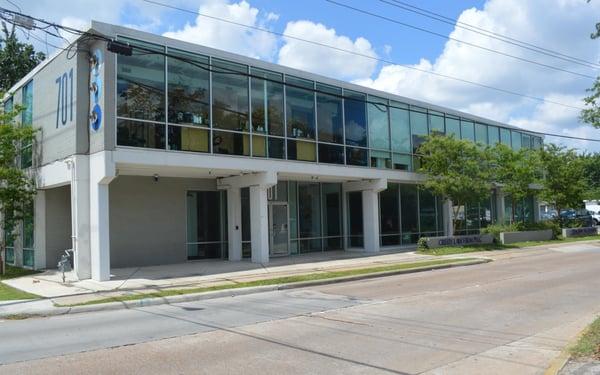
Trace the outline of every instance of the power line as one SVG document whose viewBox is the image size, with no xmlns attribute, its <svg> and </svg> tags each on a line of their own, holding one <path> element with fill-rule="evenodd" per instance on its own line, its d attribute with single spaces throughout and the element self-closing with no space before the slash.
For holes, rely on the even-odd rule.
<svg viewBox="0 0 600 375">
<path fill-rule="evenodd" d="M 585 78 L 595 79 L 596 77 L 547 64 L 538 62 L 533 60 L 503 52 L 474 43 L 469 42 L 449 36 L 421 27 L 413 25 L 391 18 L 359 8 L 332 0 L 324 0 L 337 6 L 342 7 L 367 15 L 406 27 L 442 38 L 460 43 L 492 53 L 515 59 L 520 61 L 558 71 L 567 73 Z"/>
<path fill-rule="evenodd" d="M 140 46 L 133 44 L 132 48 L 145 52 L 137 55 L 153 54 L 157 54 L 183 61 L 201 68 L 210 72 L 224 74 L 235 74 L 284 84 L 283 82 L 258 75 L 236 71 L 226 67 L 219 67 L 219 69 L 224 69 L 224 71 L 214 70 L 210 65 L 188 58 L 175 54 L 175 55 L 149 48 Z M 63 30 L 75 35 L 82 37 L 87 40 L 100 40 L 108 42 L 113 40 L 113 39 L 103 35 L 88 32 L 60 25 L 39 19 L 31 17 L 37 21 L 48 25 L 44 27 L 35 26 L 35 28 L 43 31 L 51 35 L 56 36 L 56 34 L 46 31 L 50 26 L 57 30 Z M 543 135 L 576 140 L 595 142 L 600 142 L 600 139 L 595 139 L 534 131 L 525 129 L 518 127 L 514 127 L 518 129 L 531 134 Z M 285 85 L 337 97 L 350 100 L 357 100 L 354 98 L 332 93 L 327 91 L 322 91 L 318 89 L 307 89 L 306 87 L 286 82 Z M 381 103 L 369 101 L 368 99 L 359 101 L 376 105 Z M 65 51 L 69 51 L 74 43 L 71 43 L 71 45 L 61 50 Z M 576 108 L 562 103 L 553 103 L 554 104 Z M 391 108 L 400 108 L 390 104 L 385 106 Z M 0 12 L 7 11 L 6 9 L 0 7 Z M 346 51 L 333 46 L 330 48 Z M 225 20 L 224 21 L 238 24 L 236 22 Z M 553 102 L 541 99 L 539 99 L 546 102 L 551 103 Z M 154 2 L 150 0 L 143 0 L 147 2 Z M 276 33 L 288 37 L 290 37 L 280 33 Z M 219 19 L 211 16 L 206 17 Z M 252 28 L 262 29 L 252 26 Z M 468 120 L 473 121 L 472 119 L 465 118 Z M 363 56 L 369 57 L 367 54 Z M 192 11 L 186 10 L 187 11 L 193 13 Z"/>
<path fill-rule="evenodd" d="M 600 69 L 600 64 L 592 62 L 546 48 L 514 38 L 466 23 L 460 21 L 426 9 L 415 6 L 399 0 L 379 0 L 380 2 L 414 13 L 460 28 L 494 39 L 538 53 L 594 69 Z"/>
<path fill-rule="evenodd" d="M 477 82 L 429 70 L 418 68 L 419 67 L 399 63 L 386 59 L 338 47 L 324 43 L 306 39 L 252 25 L 245 24 L 206 14 L 195 11 L 166 4 L 152 0 L 141 0 L 143 1 L 152 4 L 192 14 L 211 19 L 275 35 L 315 45 L 350 54 L 372 60 L 398 66 L 403 68 L 417 71 L 436 76 L 499 92 L 532 100 L 556 105 L 579 110 L 584 110 L 584 108 L 534 96 L 506 89 L 500 88 Z"/>
</svg>

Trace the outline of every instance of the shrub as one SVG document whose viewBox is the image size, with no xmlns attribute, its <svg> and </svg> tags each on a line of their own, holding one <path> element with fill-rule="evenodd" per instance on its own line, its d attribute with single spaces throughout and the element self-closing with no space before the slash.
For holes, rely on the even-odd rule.
<svg viewBox="0 0 600 375">
<path fill-rule="evenodd" d="M 428 242 L 427 244 L 428 238 L 426 237 L 420 237 L 417 243 L 417 246 L 418 250 L 427 250 L 429 249 Z"/>
<path fill-rule="evenodd" d="M 520 231 L 518 227 L 514 224 L 493 224 L 481 229 L 481 234 L 491 234 L 494 239 L 494 243 L 500 243 L 500 232 L 509 232 Z"/>
</svg>

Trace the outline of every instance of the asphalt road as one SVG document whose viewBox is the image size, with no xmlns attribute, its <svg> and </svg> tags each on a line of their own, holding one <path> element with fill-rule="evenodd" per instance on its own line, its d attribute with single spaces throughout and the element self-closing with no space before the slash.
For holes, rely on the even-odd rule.
<svg viewBox="0 0 600 375">
<path fill-rule="evenodd" d="M 0 374 L 164 374 L 168 373 L 237 374 L 289 374 L 300 373 L 323 374 L 393 373 L 398 374 L 541 374 L 562 347 L 600 311 L 600 244 L 596 247 L 584 244 L 571 246 L 560 251 L 542 250 L 528 251 L 513 257 L 502 257 L 494 262 L 480 265 L 307 288 L 127 310 L 15 321 L 0 321 Z"/>
</svg>

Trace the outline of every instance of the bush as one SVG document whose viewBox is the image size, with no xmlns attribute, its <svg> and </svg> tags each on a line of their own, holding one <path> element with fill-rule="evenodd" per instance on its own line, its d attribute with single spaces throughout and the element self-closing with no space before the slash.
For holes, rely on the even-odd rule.
<svg viewBox="0 0 600 375">
<path fill-rule="evenodd" d="M 481 229 L 481 234 L 493 234 L 495 244 L 500 242 L 500 232 L 514 232 L 527 231 L 544 230 L 551 229 L 553 233 L 553 238 L 557 238 L 561 234 L 561 230 L 560 226 L 557 221 L 551 220 L 535 223 L 522 222 L 518 222 L 511 224 L 495 224 Z"/>
<path fill-rule="evenodd" d="M 500 232 L 509 232 L 520 231 L 518 227 L 514 224 L 494 224 L 486 227 L 487 228 L 482 228 L 480 232 L 483 234 L 491 234 L 494 239 L 494 243 L 500 243 Z"/>
<path fill-rule="evenodd" d="M 427 241 L 428 239 L 425 237 L 420 237 L 417 243 L 417 249 L 420 250 L 428 250 L 429 248 Z"/>
</svg>

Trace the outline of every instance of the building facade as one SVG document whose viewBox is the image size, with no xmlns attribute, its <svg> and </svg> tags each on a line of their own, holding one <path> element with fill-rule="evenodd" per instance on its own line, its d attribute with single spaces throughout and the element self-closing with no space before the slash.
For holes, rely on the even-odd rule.
<svg viewBox="0 0 600 375">
<path fill-rule="evenodd" d="M 414 152 L 427 135 L 434 131 L 485 144 L 504 143 L 516 149 L 541 147 L 542 138 L 501 123 L 379 91 L 189 43 L 94 21 L 90 31 L 132 46 L 131 53 L 115 53 L 105 41 L 85 38 L 45 61 L 10 90 L 3 104 L 22 103 L 27 107 L 18 122 L 41 129 L 34 144 L 24 148 L 21 164 L 35 176 L 38 191 L 30 215 L 23 223 L 7 257 L 10 262 L 34 268 L 54 268 L 63 250 L 74 249 L 75 271 L 80 279 L 109 280 L 111 267 L 144 266 L 213 258 L 267 263 L 271 257 L 332 250 L 379 252 L 381 248 L 399 249 L 412 248 L 420 236 L 437 236 L 451 233 L 451 202 L 444 202 L 419 186 L 424 177 L 414 172 L 419 164 Z M 510 216 L 510 206 L 500 190 L 490 189 L 489 199 L 459 207 L 460 233 L 476 233 L 483 226 Z M 535 200 L 519 202 L 519 214 L 535 220 Z"/>
</svg>

